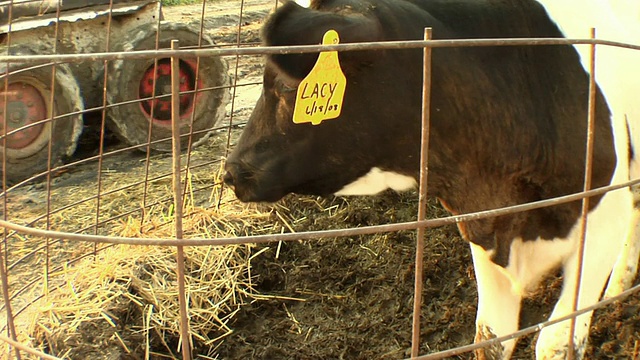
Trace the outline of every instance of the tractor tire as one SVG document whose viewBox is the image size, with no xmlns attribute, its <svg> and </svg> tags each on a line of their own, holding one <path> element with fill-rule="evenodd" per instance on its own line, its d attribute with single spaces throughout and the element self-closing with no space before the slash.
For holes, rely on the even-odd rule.
<svg viewBox="0 0 640 360">
<path fill-rule="evenodd" d="M 107 97 L 110 105 L 108 126 L 117 136 L 130 145 L 140 145 L 149 143 L 149 131 L 151 127 L 150 148 L 159 151 L 172 151 L 171 106 L 171 58 L 160 58 L 154 72 L 154 59 L 140 59 L 118 60 L 111 62 L 107 70 L 108 76 Z M 198 82 L 196 87 L 196 70 L 198 63 L 196 58 L 188 57 L 180 57 L 180 91 L 189 92 L 180 96 L 180 134 L 188 134 L 192 131 L 190 125 L 193 118 L 193 135 L 192 142 L 194 146 L 205 140 L 211 131 L 225 115 L 225 107 L 230 99 L 228 66 L 224 58 L 212 57 L 199 57 Z M 169 49 L 171 40 L 178 39 L 181 48 L 197 46 L 199 38 L 198 31 L 187 25 L 174 23 L 161 23 L 158 49 Z M 115 44 L 114 51 L 126 51 L 149 50 L 156 48 L 156 24 L 145 24 L 128 33 L 127 39 Z M 205 35 L 202 42 L 204 46 L 215 44 Z M 184 149 L 188 143 L 183 136 L 181 143 Z M 212 90 L 197 91 L 194 97 L 194 90 L 216 88 Z M 139 146 L 138 150 L 147 151 L 146 146 Z M 153 90 L 155 76 L 155 95 Z M 156 99 L 150 100 L 154 94 Z"/>
<path fill-rule="evenodd" d="M 37 65 L 27 69 L 28 65 L 11 63 L 8 78 L 6 63 L 2 63 L 0 67 L 0 112 L 0 175 L 2 175 L 2 155 L 6 160 L 6 171 L 4 175 L 8 185 L 14 184 L 44 172 L 62 162 L 65 157 L 70 157 L 75 151 L 83 126 L 82 112 L 84 107 L 78 84 L 68 64 L 55 64 L 55 75 L 52 74 L 52 65 L 41 66 Z M 43 46 L 20 44 L 11 47 L 10 55 L 31 55 L 52 53 Z M 54 116 L 68 115 L 36 125 L 32 125 L 50 118 L 50 110 Z M 5 109 L 5 76 L 7 80 L 6 105 Z M 53 102 L 51 101 L 52 79 L 53 83 Z M 51 141 L 51 158 L 49 158 L 49 145 Z M 5 124 L 7 135 L 3 140 Z"/>
</svg>

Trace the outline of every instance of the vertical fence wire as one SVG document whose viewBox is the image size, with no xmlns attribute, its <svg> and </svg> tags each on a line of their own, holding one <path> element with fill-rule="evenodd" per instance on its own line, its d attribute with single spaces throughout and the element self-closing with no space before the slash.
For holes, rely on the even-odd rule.
<svg viewBox="0 0 640 360">
<path fill-rule="evenodd" d="M 5 305 L 5 309 L 7 321 L 7 326 L 9 334 L 10 339 L 16 342 L 18 341 L 16 332 L 15 328 L 13 310 L 12 312 L 11 298 L 9 292 L 9 288 L 8 277 L 5 265 L 4 257 L 1 251 L 0 254 L 0 278 L 2 282 L 2 294 Z M 4 247 L 7 248 L 8 247 L 6 235 L 7 235 L 7 230 L 8 229 L 4 228 L 4 240 L 3 238 Z M 18 348 L 14 347 L 17 359 L 20 360 L 20 353 Z M 4 201 L 6 204 L 6 196 Z"/>
<path fill-rule="evenodd" d="M 195 105 L 191 110 L 189 122 L 189 131 L 187 145 L 186 147 L 187 151 L 185 163 L 185 174 L 184 183 L 185 185 L 183 189 L 182 200 L 181 206 L 184 207 L 184 201 L 187 197 L 187 192 L 190 187 L 190 183 L 189 179 L 190 175 L 191 156 L 192 154 L 191 150 L 193 142 L 194 130 L 194 126 L 196 115 L 196 109 Z M 197 55 L 196 60 L 194 79 L 194 89 L 193 94 L 185 95 L 186 96 L 193 96 L 193 103 L 197 103 L 197 98 L 201 90 L 198 85 L 200 80 L 201 57 Z M 203 45 L 204 29 L 206 6 L 207 1 L 203 0 L 202 3 L 197 49 L 201 49 Z"/>
<path fill-rule="evenodd" d="M 171 112 L 172 134 L 173 183 L 174 203 L 175 235 L 177 239 L 183 239 L 182 219 L 183 215 L 180 168 L 181 168 L 180 159 L 181 151 L 180 140 L 180 101 L 179 97 L 180 81 L 179 71 L 180 61 L 178 56 L 174 55 L 171 58 L 171 98 L 172 108 Z M 185 284 L 185 271 L 184 246 L 177 246 L 177 252 L 176 256 L 177 264 L 177 273 L 179 304 L 181 343 L 183 360 L 191 360 L 191 345 L 188 321 L 187 304 Z M 179 49 L 179 40 L 171 40 L 171 49 L 175 50 Z"/>
<path fill-rule="evenodd" d="M 233 125 L 235 105 L 238 81 L 238 75 L 240 56 L 236 55 L 234 59 L 234 71 L 231 94 L 230 107 L 230 115 L 228 123 L 227 138 L 224 156 L 225 160 L 229 154 L 229 150 L 231 146 L 231 137 Z M 244 0 L 240 0 L 240 10 L 236 36 L 236 45 L 239 49 L 241 42 L 241 36 L 240 38 L 243 20 Z M 222 181 L 218 193 L 218 200 L 216 205 L 219 209 L 223 197 L 222 195 L 226 184 Z M 273 8 L 276 9 L 278 4 L 277 0 Z"/>
<path fill-rule="evenodd" d="M 428 154 L 430 127 L 430 105 L 431 83 L 431 56 L 432 50 L 430 46 L 423 47 L 423 74 L 421 139 L 419 193 L 418 221 L 425 220 L 427 215 L 427 202 L 428 198 L 427 194 L 428 172 Z M 411 357 L 414 358 L 419 355 L 420 341 L 420 317 L 422 300 L 423 278 L 423 274 L 424 240 L 426 232 L 426 227 L 419 227 L 417 231 L 415 261 L 414 296 L 412 328 L 412 336 Z M 432 28 L 424 28 L 424 40 L 432 40 Z"/>
<path fill-rule="evenodd" d="M 4 227 L 2 243 L 4 248 L 0 252 L 0 278 L 2 282 L 2 294 L 5 305 L 5 309 L 7 320 L 7 328 L 9 337 L 12 341 L 17 342 L 17 335 L 14 322 L 14 317 L 9 289 L 8 275 L 7 273 L 9 253 L 8 234 L 8 229 Z M 7 75 L 4 79 L 3 84 L 3 89 L 4 93 L 2 97 L 3 106 L 2 107 L 4 118 L 2 126 L 2 181 L 3 195 L 3 217 L 4 221 L 8 221 L 7 190 L 7 178 L 6 174 L 7 166 L 7 133 L 8 129 L 7 122 L 8 96 L 8 91 L 10 68 L 11 63 L 7 61 L 5 70 Z M 13 0 L 10 0 L 8 6 L 8 26 L 9 30 L 7 36 L 7 53 L 9 53 L 11 42 L 11 37 L 13 10 Z M 14 346 L 13 349 L 18 360 L 22 359 L 21 358 L 20 350 Z M 11 353 L 10 349 L 7 353 Z"/>
<path fill-rule="evenodd" d="M 3 220 L 8 221 L 8 213 L 7 198 L 7 178 L 6 174 L 7 166 L 7 134 L 8 130 L 6 124 L 6 114 L 8 102 L 8 88 L 10 69 L 11 64 L 8 60 L 5 64 L 6 75 L 4 79 L 2 87 L 3 91 L 2 98 L 2 110 L 5 118 L 2 125 L 2 139 L 1 143 L 2 149 L 2 190 L 5 195 L 3 198 Z M 7 54 L 10 54 L 12 36 L 11 38 L 13 7 L 13 0 L 9 0 L 7 15 L 8 20 L 7 44 Z M 5 260 L 4 267 L 8 268 L 8 257 L 9 257 L 7 245 L 8 233 L 7 229 L 4 229 L 3 234 L 3 239 Z"/>
<path fill-rule="evenodd" d="M 159 59 L 155 56 L 153 66 L 152 90 L 150 102 L 151 104 L 150 108 L 149 121 L 146 146 L 145 171 L 143 187 L 143 191 L 141 211 L 140 228 L 141 233 L 145 231 L 144 229 L 146 213 L 149 188 L 150 165 L 151 159 L 151 152 L 153 121 L 155 114 L 155 104 L 157 95 L 156 93 L 158 66 Z M 156 22 L 157 30 L 155 34 L 155 50 L 159 49 L 162 12 L 162 5 L 161 3 L 157 15 L 157 21 Z"/>
<path fill-rule="evenodd" d="M 47 121 L 50 125 L 48 128 L 47 161 L 46 184 L 46 229 L 51 231 L 52 187 L 52 168 L 54 167 L 53 152 L 53 142 L 58 140 L 54 138 L 55 122 L 61 122 L 67 119 L 61 119 L 55 120 L 56 110 L 56 104 L 55 100 L 56 92 L 56 74 L 59 61 L 51 61 L 51 75 L 49 101 L 47 112 Z M 43 295 L 49 296 L 49 287 L 51 248 L 56 242 L 52 243 L 51 238 L 48 236 L 45 240 L 45 256 L 43 286 Z M 52 54 L 56 55 L 58 50 L 58 46 L 60 22 L 60 13 L 62 6 L 62 0 L 56 1 L 56 11 L 55 18 Z M 57 141 L 65 141 L 61 139 Z"/>
<path fill-rule="evenodd" d="M 103 63 L 104 72 L 103 77 L 103 94 L 102 101 L 103 107 L 101 111 L 101 115 L 100 132 L 98 150 L 98 158 L 96 194 L 96 208 L 94 232 L 97 236 L 100 223 L 101 191 L 102 193 L 102 175 L 104 152 L 104 142 L 106 126 L 107 106 L 108 102 L 107 98 L 108 80 L 108 60 L 104 60 Z M 110 0 L 109 9 L 106 26 L 106 38 L 105 51 L 110 52 L 111 29 L 113 13 L 113 0 Z M 97 254 L 98 244 L 93 244 L 94 258 Z"/>
<path fill-rule="evenodd" d="M 593 163 L 593 151 L 596 105 L 596 93 L 597 87 L 595 81 L 596 44 L 591 44 L 589 58 L 590 73 L 589 80 L 588 114 L 587 123 L 587 133 L 585 155 L 585 163 L 584 186 L 583 191 L 587 191 L 591 189 L 591 178 Z M 574 312 L 578 309 L 579 301 L 580 289 L 582 281 L 582 274 L 584 263 L 584 255 L 586 239 L 588 213 L 590 204 L 590 197 L 585 197 L 582 201 L 581 215 L 580 220 L 580 234 L 577 264 L 576 282 L 574 290 L 573 302 L 570 311 Z M 570 323 L 567 359 L 573 360 L 575 356 L 574 351 L 574 340 L 576 321 L 577 317 L 572 317 Z M 590 33 L 590 38 L 595 39 L 596 31 L 592 27 Z"/>
</svg>

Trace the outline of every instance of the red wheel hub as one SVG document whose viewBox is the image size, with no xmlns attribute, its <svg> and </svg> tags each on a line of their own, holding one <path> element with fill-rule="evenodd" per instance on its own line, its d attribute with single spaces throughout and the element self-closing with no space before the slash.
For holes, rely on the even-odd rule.
<svg viewBox="0 0 640 360">
<path fill-rule="evenodd" d="M 154 73 L 154 65 L 151 65 L 145 72 L 142 77 L 139 88 L 139 98 L 147 100 L 141 102 L 141 108 L 145 115 L 156 124 L 162 126 L 170 126 L 171 118 L 171 64 L 170 59 L 160 59 Z M 181 120 L 188 120 L 194 107 L 195 74 L 196 66 L 195 62 L 187 61 L 181 59 L 179 63 L 179 77 L 180 81 L 179 90 L 181 92 L 179 104 L 179 112 Z M 156 99 L 147 99 L 155 95 Z M 154 92 L 154 78 L 155 80 L 155 94 Z M 200 82 L 197 88 L 201 88 Z"/>
<path fill-rule="evenodd" d="M 46 102 L 41 93 L 37 88 L 27 83 L 21 82 L 16 82 L 8 85 L 6 108 L 2 108 L 4 101 L 4 92 L 0 92 L 0 126 L 7 125 L 7 133 L 23 128 L 25 128 L 6 137 L 6 147 L 13 149 L 21 149 L 26 147 L 33 143 L 40 135 L 45 125 L 41 123 L 37 125 L 30 125 L 41 121 L 47 117 L 47 111 Z"/>
</svg>

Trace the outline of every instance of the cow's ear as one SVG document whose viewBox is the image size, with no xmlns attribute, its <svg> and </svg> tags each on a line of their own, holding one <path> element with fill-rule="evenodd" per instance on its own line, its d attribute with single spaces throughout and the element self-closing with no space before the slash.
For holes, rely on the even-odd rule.
<svg viewBox="0 0 640 360">
<path fill-rule="evenodd" d="M 272 15 L 265 24 L 262 35 L 265 45 L 270 46 L 303 45 L 314 45 L 321 44 L 324 33 L 331 29 L 338 31 L 341 43 L 368 42 L 381 40 L 379 26 L 377 21 L 351 9 L 343 12 L 330 12 L 313 9 L 313 1 L 312 8 L 303 8 L 295 2 L 291 1 L 285 4 Z M 318 53 L 307 53 L 303 54 L 275 54 L 269 56 L 269 60 L 290 76 L 297 79 L 302 79 L 310 72 L 318 57 Z M 338 53 L 344 72 L 361 67 L 369 60 L 367 55 L 360 51 L 351 51 Z"/>
</svg>

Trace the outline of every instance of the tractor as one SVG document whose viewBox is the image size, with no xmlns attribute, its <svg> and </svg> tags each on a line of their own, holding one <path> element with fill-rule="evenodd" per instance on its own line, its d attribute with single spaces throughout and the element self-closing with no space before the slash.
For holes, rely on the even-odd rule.
<svg viewBox="0 0 640 360">
<path fill-rule="evenodd" d="M 181 48 L 202 48 L 216 45 L 209 37 L 189 25 L 164 21 L 161 4 L 157 1 L 97 0 L 51 0 L 21 1 L 16 0 L 0 3 L 0 54 L 15 55 L 17 60 L 0 64 L 0 162 L 0 173 L 7 185 L 37 179 L 72 156 L 85 125 L 83 118 L 92 111 L 106 111 L 106 127 L 125 143 L 144 151 L 171 151 L 171 58 L 118 59 L 110 61 L 94 60 L 31 64 L 18 62 L 21 56 L 57 54 L 77 54 L 169 49 L 171 40 L 178 39 Z M 179 62 L 179 118 L 181 134 L 192 133 L 192 147 L 203 141 L 225 114 L 225 107 L 230 99 L 228 65 L 223 58 L 213 56 L 194 58 L 180 56 Z"/>
</svg>

